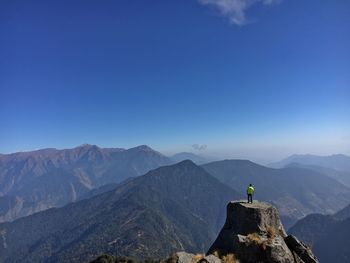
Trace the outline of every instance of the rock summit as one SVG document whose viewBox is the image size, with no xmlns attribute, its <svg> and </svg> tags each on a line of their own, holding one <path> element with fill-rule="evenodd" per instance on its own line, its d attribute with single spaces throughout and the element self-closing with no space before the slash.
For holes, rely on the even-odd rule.
<svg viewBox="0 0 350 263">
<path fill-rule="evenodd" d="M 276 208 L 268 203 L 255 201 L 251 204 L 240 201 L 232 201 L 227 206 L 227 217 L 224 225 L 217 238 L 208 251 L 207 255 L 215 255 L 221 258 L 228 255 L 232 255 L 236 258 L 238 262 L 245 263 L 255 263 L 259 262 L 276 263 L 314 263 L 318 262 L 317 258 L 313 255 L 312 251 L 308 247 L 293 236 L 288 236 L 281 222 Z"/>
</svg>

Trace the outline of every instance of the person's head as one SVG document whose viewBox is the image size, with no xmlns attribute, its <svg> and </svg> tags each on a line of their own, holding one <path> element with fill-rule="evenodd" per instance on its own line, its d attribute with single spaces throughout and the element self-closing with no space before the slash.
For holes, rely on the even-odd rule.
<svg viewBox="0 0 350 263">
<path fill-rule="evenodd" d="M 252 184 L 249 184 L 249 186 L 252 186 Z"/>
</svg>

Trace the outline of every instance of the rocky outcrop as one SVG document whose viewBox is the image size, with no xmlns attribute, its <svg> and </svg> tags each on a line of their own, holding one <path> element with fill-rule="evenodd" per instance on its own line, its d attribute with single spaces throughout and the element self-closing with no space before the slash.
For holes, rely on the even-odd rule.
<svg viewBox="0 0 350 263">
<path fill-rule="evenodd" d="M 258 262 L 279 263 L 290 263 L 294 262 L 307 263 L 314 263 L 318 262 L 316 258 L 312 253 L 310 249 L 293 237 L 287 235 L 281 222 L 276 208 L 267 203 L 261 202 L 254 202 L 252 205 L 244 202 L 230 202 L 227 206 L 227 216 L 226 221 L 222 229 L 217 238 L 208 251 L 207 255 L 213 254 L 221 256 L 233 254 L 241 263 L 254 263 Z"/>
<path fill-rule="evenodd" d="M 300 241 L 295 237 L 292 235 L 290 235 L 285 238 L 285 241 L 290 250 L 295 253 L 306 263 L 313 263 L 318 262 L 316 257 L 313 254 L 310 248 Z"/>
</svg>

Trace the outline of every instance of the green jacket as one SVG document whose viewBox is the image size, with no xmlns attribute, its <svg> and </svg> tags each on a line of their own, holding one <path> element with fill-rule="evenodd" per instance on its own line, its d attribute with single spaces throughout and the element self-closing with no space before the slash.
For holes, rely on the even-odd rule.
<svg viewBox="0 0 350 263">
<path fill-rule="evenodd" d="M 253 186 L 249 186 L 247 189 L 247 194 L 253 194 L 254 192 L 254 187 Z"/>
</svg>

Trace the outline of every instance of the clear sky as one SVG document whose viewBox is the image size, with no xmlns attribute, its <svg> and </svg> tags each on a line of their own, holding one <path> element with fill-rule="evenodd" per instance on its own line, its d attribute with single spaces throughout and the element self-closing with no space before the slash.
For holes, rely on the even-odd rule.
<svg viewBox="0 0 350 263">
<path fill-rule="evenodd" d="M 87 143 L 111 147 L 130 147 L 144 143 L 164 153 L 190 151 L 205 154 L 272 160 L 294 153 L 307 153 L 322 154 L 341 153 L 350 154 L 350 1 L 346 0 L 157 0 L 80 1 L 76 0 L 30 1 L 2 0 L 0 4 L 0 152 L 4 153 L 48 147 L 65 148 Z M 204 147 L 191 147 L 194 143 Z"/>
</svg>

